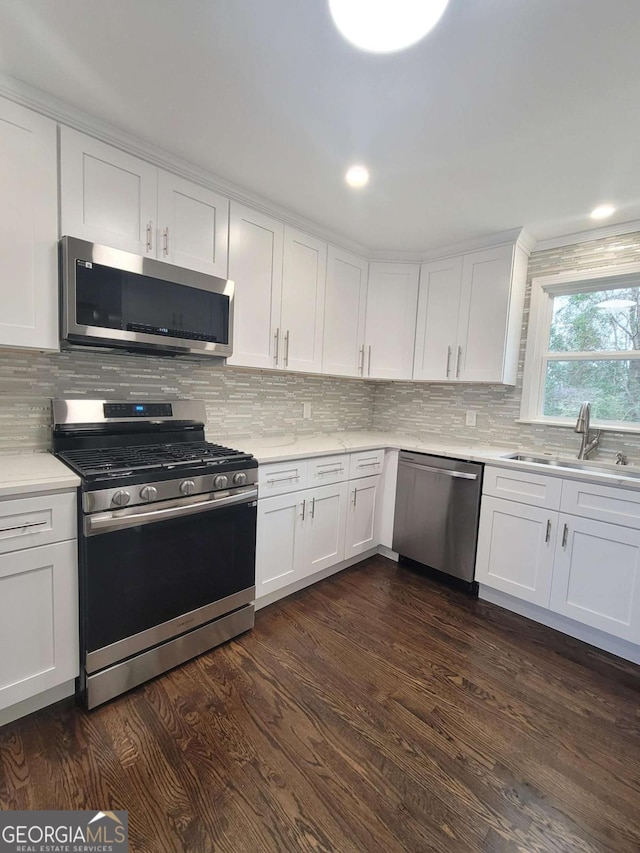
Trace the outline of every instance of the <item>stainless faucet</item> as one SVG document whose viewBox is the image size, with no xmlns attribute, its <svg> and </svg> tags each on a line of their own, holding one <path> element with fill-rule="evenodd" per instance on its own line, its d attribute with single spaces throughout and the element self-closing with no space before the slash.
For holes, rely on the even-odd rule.
<svg viewBox="0 0 640 853">
<path fill-rule="evenodd" d="M 590 435 L 590 402 L 583 402 L 581 405 L 574 430 L 577 433 L 582 434 L 582 438 L 580 448 L 577 455 L 577 459 L 588 459 L 590 453 L 594 451 L 599 445 L 601 434 L 600 430 L 595 431 L 592 438 Z"/>
</svg>

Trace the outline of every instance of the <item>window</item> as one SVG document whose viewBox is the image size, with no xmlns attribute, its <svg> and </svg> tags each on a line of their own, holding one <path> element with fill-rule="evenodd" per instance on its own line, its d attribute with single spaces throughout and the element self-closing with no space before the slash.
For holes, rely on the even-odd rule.
<svg viewBox="0 0 640 853">
<path fill-rule="evenodd" d="M 592 420 L 603 428 L 640 430 L 640 265 L 630 265 L 626 267 L 590 273 L 578 280 L 575 274 L 533 279 L 530 324 L 527 345 L 521 419 L 574 426 L 580 404 L 585 401 L 591 402 Z"/>
</svg>

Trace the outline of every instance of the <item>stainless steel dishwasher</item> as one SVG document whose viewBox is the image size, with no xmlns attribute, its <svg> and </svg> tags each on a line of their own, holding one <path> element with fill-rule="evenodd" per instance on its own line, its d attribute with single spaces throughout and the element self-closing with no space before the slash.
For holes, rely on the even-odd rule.
<svg viewBox="0 0 640 853">
<path fill-rule="evenodd" d="M 399 460 L 393 540 L 392 548 L 402 556 L 472 584 L 474 576 L 483 466 L 476 463 L 405 451 L 401 451 Z"/>
</svg>

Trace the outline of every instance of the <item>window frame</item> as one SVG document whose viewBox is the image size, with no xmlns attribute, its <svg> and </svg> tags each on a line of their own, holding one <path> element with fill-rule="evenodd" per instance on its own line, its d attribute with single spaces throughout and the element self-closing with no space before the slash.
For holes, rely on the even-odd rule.
<svg viewBox="0 0 640 853">
<path fill-rule="evenodd" d="M 532 278 L 528 329 L 526 343 L 520 418 L 518 422 L 570 427 L 575 427 L 575 419 L 544 416 L 543 412 L 546 365 L 549 360 L 592 360 L 597 356 L 597 360 L 640 360 L 640 349 L 635 356 L 628 351 L 622 352 L 554 353 L 551 359 L 548 347 L 553 316 L 553 298 L 558 295 L 640 286 L 640 262 L 580 272 L 575 270 L 555 275 Z M 606 431 L 640 433 L 640 422 L 624 422 L 598 421 L 595 417 L 592 421 L 593 426 Z"/>
</svg>

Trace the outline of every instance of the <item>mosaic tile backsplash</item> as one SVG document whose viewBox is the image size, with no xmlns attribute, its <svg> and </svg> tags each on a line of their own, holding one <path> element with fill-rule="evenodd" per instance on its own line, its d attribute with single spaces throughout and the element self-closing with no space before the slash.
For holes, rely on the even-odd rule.
<svg viewBox="0 0 640 853">
<path fill-rule="evenodd" d="M 520 409 L 522 374 L 529 299 L 526 295 L 518 384 L 514 389 L 501 386 L 433 385 L 406 382 L 386 383 L 216 367 L 207 362 L 91 351 L 44 354 L 0 349 L 0 453 L 42 451 L 50 448 L 50 398 L 55 397 L 142 398 L 151 399 L 181 398 L 204 399 L 207 409 L 207 435 L 210 440 L 229 435 L 250 437 L 282 433 L 301 434 L 372 428 L 397 431 L 425 437 L 450 437 L 467 441 L 575 453 L 580 438 L 570 429 L 516 423 Z M 640 261 L 640 232 L 531 254 L 528 279 L 537 276 Z M 620 451 L 640 465 L 640 435 L 606 433 L 596 458 L 605 459 Z M 477 427 L 465 427 L 465 410 L 477 411 Z M 302 402 L 311 402 L 312 419 L 302 419 Z"/>
<path fill-rule="evenodd" d="M 115 399 L 203 399 L 207 409 L 207 437 L 214 442 L 218 436 L 261 436 L 280 433 L 311 433 L 370 428 L 375 388 L 364 381 L 244 370 L 214 366 L 209 362 L 94 351 L 42 354 L 0 349 L 0 452 L 42 451 L 50 448 L 50 399 L 54 397 L 77 397 Z M 302 402 L 311 402 L 311 420 L 302 418 Z"/>
<path fill-rule="evenodd" d="M 529 263 L 517 387 L 461 385 L 433 385 L 404 382 L 388 383 L 378 387 L 374 403 L 373 428 L 398 431 L 425 437 L 446 435 L 476 443 L 511 446 L 576 454 L 581 439 L 572 429 L 519 423 L 525 345 L 529 311 L 531 278 L 575 270 L 583 271 L 615 264 L 640 262 L 640 232 L 532 253 Z M 619 451 L 629 456 L 629 461 L 640 465 L 640 434 L 605 432 L 603 436 L 601 447 L 591 458 L 608 461 Z M 465 410 L 476 410 L 478 424 L 473 428 L 465 426 Z"/>
</svg>

